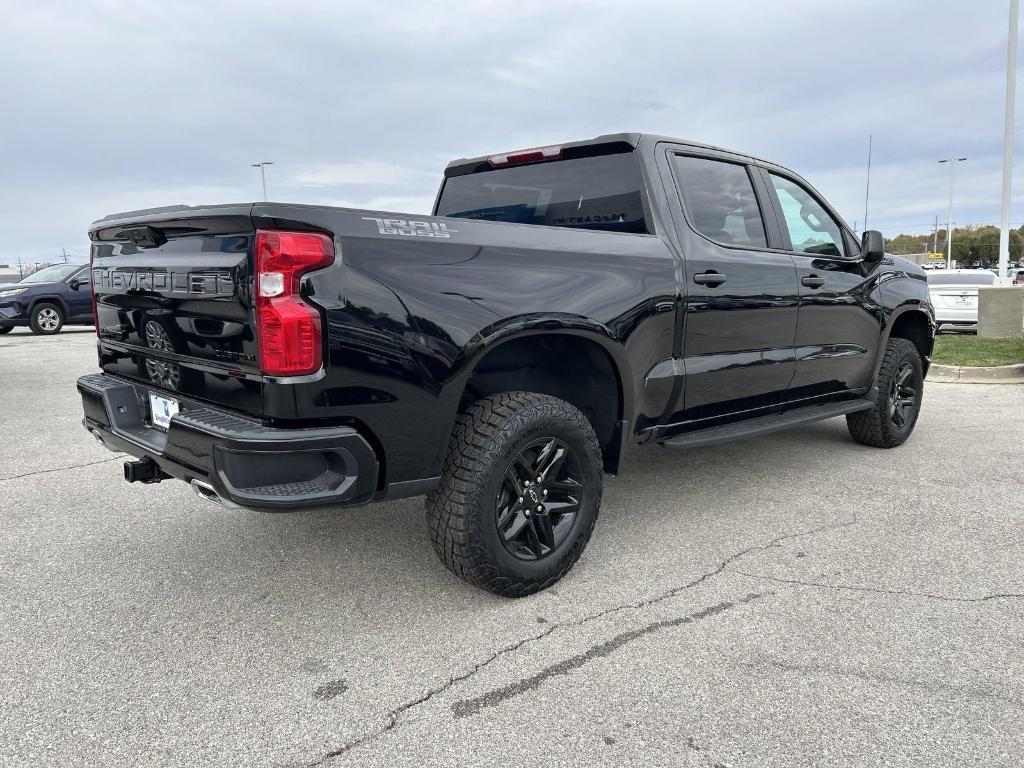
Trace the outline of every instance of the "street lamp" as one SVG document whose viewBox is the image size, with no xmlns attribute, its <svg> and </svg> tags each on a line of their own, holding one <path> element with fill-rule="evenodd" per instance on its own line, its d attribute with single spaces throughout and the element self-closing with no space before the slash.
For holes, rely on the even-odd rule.
<svg viewBox="0 0 1024 768">
<path fill-rule="evenodd" d="M 969 158 L 963 157 L 957 158 L 948 158 L 937 161 L 941 164 L 944 163 L 949 163 L 950 173 L 950 183 L 949 206 L 947 224 L 947 257 L 946 268 L 951 269 L 952 242 L 953 234 L 952 228 L 953 198 L 954 181 L 956 164 L 967 160 Z"/>
<path fill-rule="evenodd" d="M 1017 36 L 1019 0 L 1009 0 L 1009 27 L 1007 53 L 1007 70 L 1006 87 L 1002 191 L 998 270 L 999 281 L 1004 281 L 1008 277 L 1009 249 L 1009 226 L 1011 199 L 1012 160 L 1013 152 L 1015 83 L 1017 52 Z"/>
<path fill-rule="evenodd" d="M 265 166 L 273 164 L 273 161 L 262 161 L 258 163 L 251 164 L 251 167 L 256 167 L 260 169 L 263 195 L 263 200 L 267 202 L 267 195 L 265 171 Z"/>
</svg>

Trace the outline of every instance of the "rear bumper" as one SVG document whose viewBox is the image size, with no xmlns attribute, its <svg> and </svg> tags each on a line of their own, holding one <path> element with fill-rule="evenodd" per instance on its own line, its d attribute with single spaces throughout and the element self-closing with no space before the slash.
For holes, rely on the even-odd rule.
<svg viewBox="0 0 1024 768">
<path fill-rule="evenodd" d="M 976 307 L 962 308 L 943 308 L 935 307 L 935 318 L 936 324 L 975 325 L 978 321 L 978 310 Z"/>
<path fill-rule="evenodd" d="M 91 374 L 78 379 L 77 388 L 83 399 L 84 426 L 110 449 L 155 462 L 163 473 L 212 491 L 222 501 L 239 506 L 268 511 L 283 511 L 315 507 L 357 504 L 370 500 L 375 494 L 379 470 L 377 459 L 368 442 L 353 427 L 337 426 L 318 428 L 284 429 L 269 427 L 259 421 L 184 398 L 179 398 L 180 413 L 172 417 L 167 432 L 148 426 L 149 390 L 144 386 L 107 374 Z"/>
</svg>

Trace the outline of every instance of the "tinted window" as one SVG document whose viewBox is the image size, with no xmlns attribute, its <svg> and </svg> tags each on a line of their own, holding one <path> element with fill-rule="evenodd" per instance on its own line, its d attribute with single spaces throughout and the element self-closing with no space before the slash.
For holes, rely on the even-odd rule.
<svg viewBox="0 0 1024 768">
<path fill-rule="evenodd" d="M 645 216 L 642 193 L 643 184 L 637 157 L 630 152 L 545 162 L 496 169 L 448 178 L 445 182 L 437 208 L 437 215 L 471 219 L 638 233 L 650 232 Z"/>
<path fill-rule="evenodd" d="M 793 250 L 804 253 L 843 257 L 846 252 L 841 228 L 811 194 L 798 184 L 786 178 L 770 174 L 771 179 L 781 207 L 785 224 L 788 230 Z"/>
<path fill-rule="evenodd" d="M 767 246 L 765 229 L 752 184 L 745 166 L 703 158 L 677 155 L 675 161 L 680 172 L 685 206 L 692 226 L 700 233 L 719 242 L 744 246 Z"/>
</svg>

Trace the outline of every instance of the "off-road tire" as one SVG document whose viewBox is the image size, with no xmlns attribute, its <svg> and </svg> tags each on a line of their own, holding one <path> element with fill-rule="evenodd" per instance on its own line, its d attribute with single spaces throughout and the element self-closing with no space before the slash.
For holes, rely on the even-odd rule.
<svg viewBox="0 0 1024 768">
<path fill-rule="evenodd" d="M 32 307 L 29 324 L 32 333 L 40 335 L 51 335 L 59 333 L 65 322 L 64 312 L 59 305 L 48 302 L 42 302 Z"/>
<path fill-rule="evenodd" d="M 554 397 L 528 392 L 506 392 L 476 400 L 457 420 L 450 441 L 439 485 L 426 499 L 426 519 L 432 544 L 441 562 L 456 575 L 474 585 L 503 596 L 520 597 L 542 590 L 559 580 L 573 567 L 589 540 L 598 515 L 604 478 L 600 444 L 588 419 L 575 406 Z M 580 495 L 579 511 L 565 540 L 540 560 L 525 561 L 513 556 L 502 541 L 497 524 L 497 498 L 506 469 L 524 446 L 551 437 L 561 441 L 573 451 L 580 467 L 584 488 Z"/>
<path fill-rule="evenodd" d="M 911 341 L 901 338 L 890 338 L 887 343 L 882 363 L 878 374 L 874 407 L 870 409 L 848 414 L 846 418 L 849 431 L 855 441 L 864 445 L 882 448 L 893 448 L 905 442 L 912 432 L 919 414 L 923 392 L 923 366 L 918 350 Z M 895 378 L 903 364 L 908 364 L 912 370 L 912 381 L 916 396 L 916 402 L 903 427 L 899 428 L 893 422 L 891 415 L 892 402 L 890 398 Z"/>
</svg>

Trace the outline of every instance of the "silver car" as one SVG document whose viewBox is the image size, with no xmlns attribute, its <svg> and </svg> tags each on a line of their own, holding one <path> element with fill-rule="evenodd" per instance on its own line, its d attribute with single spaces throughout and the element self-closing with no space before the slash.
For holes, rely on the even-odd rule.
<svg viewBox="0 0 1024 768">
<path fill-rule="evenodd" d="M 984 269 L 941 269 L 927 271 L 927 278 L 930 297 L 934 308 L 936 323 L 939 330 L 944 328 L 949 329 L 976 330 L 978 319 L 978 287 L 994 285 L 995 275 L 992 271 Z"/>
</svg>

